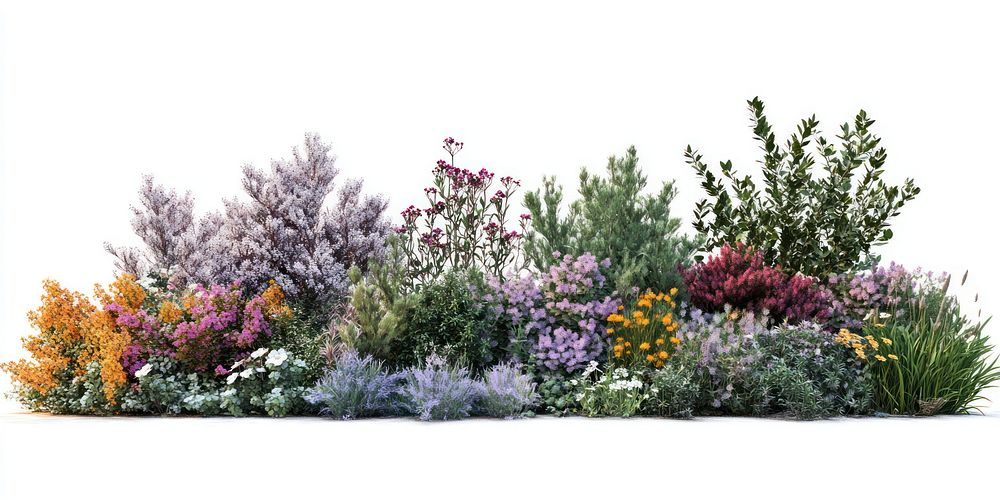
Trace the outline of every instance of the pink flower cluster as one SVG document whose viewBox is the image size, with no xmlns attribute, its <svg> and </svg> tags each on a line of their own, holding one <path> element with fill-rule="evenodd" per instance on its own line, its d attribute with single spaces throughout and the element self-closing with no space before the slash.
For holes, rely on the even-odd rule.
<svg viewBox="0 0 1000 500">
<path fill-rule="evenodd" d="M 808 320 L 820 321 L 830 316 L 832 295 L 813 278 L 800 275 L 789 276 L 778 267 L 771 267 L 764 264 L 763 255 L 743 244 L 738 243 L 736 247 L 725 245 L 717 256 L 713 256 L 682 271 L 690 303 L 696 307 L 707 312 L 719 312 L 724 310 L 726 305 L 742 310 L 758 312 L 766 310 L 778 322 L 785 320 L 792 323 Z"/>
<path fill-rule="evenodd" d="M 270 336 L 271 332 L 265 299 L 258 295 L 246 300 L 238 283 L 228 287 L 213 285 L 207 288 L 198 284 L 183 301 L 184 307 L 179 321 L 172 323 L 165 322 L 145 309 L 133 313 L 126 312 L 116 303 L 109 304 L 105 309 L 116 314 L 116 323 L 128 329 L 132 337 L 132 344 L 126 348 L 121 361 L 131 375 L 144 365 L 149 358 L 155 356 L 171 358 L 190 371 L 201 373 L 212 371 L 223 374 L 228 372 L 225 368 L 248 352 L 262 336 Z"/>
</svg>

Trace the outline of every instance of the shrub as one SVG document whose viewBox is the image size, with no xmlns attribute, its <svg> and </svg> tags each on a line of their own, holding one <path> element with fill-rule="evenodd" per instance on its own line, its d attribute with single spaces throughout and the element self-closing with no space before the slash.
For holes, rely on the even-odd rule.
<svg viewBox="0 0 1000 500">
<path fill-rule="evenodd" d="M 493 304 L 494 311 L 507 317 L 513 326 L 513 331 L 522 333 L 530 346 L 530 354 L 536 367 L 544 370 L 571 373 L 584 367 L 591 361 L 599 358 L 604 353 L 606 329 L 604 323 L 609 315 L 617 311 L 619 300 L 605 291 L 605 277 L 601 271 L 611 266 L 606 259 L 599 263 L 590 253 L 577 257 L 567 255 L 541 275 L 540 283 L 536 284 L 533 278 L 526 277 L 501 283 L 496 278 L 490 282 L 492 291 L 484 300 Z"/>
<path fill-rule="evenodd" d="M 408 308 L 405 325 L 392 341 L 390 360 L 398 367 L 413 366 L 432 354 L 441 355 L 453 364 L 470 366 L 476 369 L 487 366 L 495 361 L 505 346 L 506 338 L 500 338 L 496 328 L 496 316 L 481 300 L 479 290 L 483 287 L 475 276 L 457 271 L 449 271 L 436 281 L 426 284 L 413 300 L 413 306 Z"/>
<path fill-rule="evenodd" d="M 305 385 L 306 364 L 300 359 L 293 358 L 283 349 L 260 348 L 233 364 L 226 379 L 226 387 L 219 395 L 221 399 L 220 407 L 232 416 L 242 416 L 250 414 L 264 414 L 274 417 L 280 417 L 305 411 L 307 407 L 304 398 L 307 389 Z"/>
<path fill-rule="evenodd" d="M 144 250 L 105 246 L 116 258 L 119 269 L 142 277 L 151 269 L 166 269 L 175 274 L 176 284 L 239 282 L 251 292 L 261 292 L 273 278 L 289 295 L 290 301 L 308 307 L 324 322 L 331 306 L 341 299 L 346 287 L 346 268 L 354 264 L 366 270 L 368 261 L 380 257 L 389 225 L 383 214 L 388 203 L 380 196 L 361 197 L 362 181 L 351 180 L 343 185 L 332 208 L 324 208 L 325 199 L 334 189 L 334 180 L 338 173 L 330 147 L 313 134 L 306 134 L 303 152 L 295 149 L 291 160 L 273 160 L 270 174 L 249 165 L 243 167 L 243 186 L 250 201 L 228 200 L 223 213 L 212 213 L 198 221 L 193 215 L 193 198 L 156 185 L 152 177 L 146 177 L 140 190 L 141 209 L 133 207 L 132 225 L 145 246 Z"/>
<path fill-rule="evenodd" d="M 764 103 L 755 97 L 748 102 L 755 139 L 759 141 L 764 154 L 762 173 L 764 184 L 762 191 L 749 176 L 739 177 L 729 161 L 721 163 L 721 177 L 717 177 L 689 145 L 684 156 L 700 178 L 707 197 L 696 205 L 694 227 L 706 237 L 705 251 L 710 251 L 726 244 L 745 243 L 761 251 L 766 264 L 811 276 L 825 276 L 864 269 L 876 260 L 871 249 L 893 237 L 888 222 L 920 191 L 909 178 L 900 186 L 888 186 L 882 178 L 887 155 L 878 138 L 870 133 L 872 121 L 862 109 L 852 124 L 846 123 L 841 127 L 841 149 L 818 135 L 819 122 L 813 117 L 803 120 L 784 147 L 779 144 L 764 114 Z M 823 175 L 813 176 L 816 158 L 806 150 L 814 139 L 822 165 Z M 863 168 L 863 175 L 855 181 L 858 168 Z"/>
<path fill-rule="evenodd" d="M 118 314 L 129 314 L 139 309 L 145 300 L 145 294 L 132 275 L 122 275 L 106 290 L 95 286 L 95 294 L 101 302 L 95 306 L 84 294 L 67 290 L 54 281 L 43 281 L 44 293 L 40 307 L 27 315 L 37 334 L 22 339 L 23 346 L 30 353 L 31 359 L 4 363 L 0 367 L 11 374 L 17 396 L 21 403 L 32 410 L 59 413 L 107 413 L 114 410 L 127 377 L 120 360 L 131 340 L 130 333 L 115 322 Z"/>
<path fill-rule="evenodd" d="M 692 305 L 707 312 L 720 312 L 728 305 L 737 309 L 758 312 L 767 311 L 776 322 L 786 321 L 793 323 L 805 320 L 823 320 L 830 315 L 831 294 L 817 283 L 815 279 L 799 275 L 789 276 L 783 273 L 781 269 L 765 265 L 763 254 L 740 243 L 733 247 L 724 244 L 718 256 L 710 256 L 707 261 L 697 263 L 684 271 L 684 278 Z"/>
<path fill-rule="evenodd" d="M 169 358 L 153 357 L 140 369 L 135 374 L 135 381 L 126 392 L 122 404 L 122 410 L 129 413 L 144 414 L 174 415 L 186 412 L 203 415 L 215 415 L 221 412 L 221 398 L 219 394 L 220 383 L 215 375 L 203 375 L 195 373 L 184 373 L 179 370 L 177 364 Z"/>
<path fill-rule="evenodd" d="M 406 372 L 406 381 L 402 390 L 404 408 L 410 413 L 417 416 L 421 420 L 451 420 L 464 418 L 469 416 L 474 407 L 483 395 L 484 387 L 482 383 L 471 378 L 467 369 L 463 367 L 450 367 L 443 358 L 433 355 L 428 357 L 424 367 L 413 367 Z"/>
<path fill-rule="evenodd" d="M 538 396 L 535 390 L 536 385 L 531 375 L 523 373 L 520 366 L 510 363 L 500 363 L 489 369 L 484 375 L 484 391 L 478 406 L 478 412 L 493 417 L 508 418 L 518 416 L 531 409 L 536 403 Z"/>
<path fill-rule="evenodd" d="M 592 361 L 573 382 L 576 389 L 576 399 L 580 412 L 587 416 L 607 416 L 630 417 L 636 414 L 643 403 L 649 396 L 647 389 L 641 377 L 642 373 L 638 371 L 631 371 L 626 368 L 608 366 L 608 371 L 601 371 L 596 361 Z"/>
<path fill-rule="evenodd" d="M 421 209 L 412 205 L 402 212 L 404 223 L 395 230 L 401 236 L 409 270 L 409 276 L 416 287 L 434 282 L 449 270 L 478 270 L 487 274 L 501 276 L 520 260 L 520 241 L 530 218 L 522 215 L 516 222 L 509 219 L 510 199 L 521 183 L 509 176 L 500 178 L 500 190 L 492 191 L 494 174 L 483 168 L 477 173 L 454 166 L 456 155 L 465 145 L 449 137 L 444 140 L 443 148 L 450 154 L 450 163 L 440 159 L 432 172 L 434 176 L 433 186 L 424 189 L 428 204 L 427 208 Z M 521 229 L 520 233 L 513 228 L 515 224 Z"/>
<path fill-rule="evenodd" d="M 875 381 L 875 399 L 877 408 L 886 413 L 920 415 L 967 413 L 978 409 L 977 401 L 985 399 L 982 392 L 1000 380 L 1000 369 L 995 358 L 991 358 L 991 349 L 984 331 L 986 323 L 973 323 L 963 316 L 956 298 L 947 294 L 950 283 L 950 276 L 940 285 L 930 280 L 923 282 L 924 287 L 907 297 L 898 310 L 865 325 L 864 332 L 871 338 L 891 338 L 891 360 L 887 363 L 883 358 L 870 364 Z"/>
<path fill-rule="evenodd" d="M 388 373 L 381 363 L 369 355 L 362 357 L 355 351 L 349 350 L 342 354 L 317 383 L 315 387 L 309 390 L 305 398 L 310 404 L 323 406 L 321 413 L 342 419 L 351 419 L 395 414 L 399 411 L 400 384 L 404 377 L 404 373 Z"/>
<path fill-rule="evenodd" d="M 674 363 L 670 363 L 653 373 L 649 387 L 649 395 L 642 407 L 643 414 L 671 417 L 689 418 L 693 416 L 699 397 L 699 386 L 694 379 L 694 375 L 689 369 Z"/>
<path fill-rule="evenodd" d="M 621 308 L 621 312 L 609 315 L 607 319 L 609 324 L 607 331 L 609 338 L 614 338 L 611 358 L 618 364 L 638 368 L 652 368 L 656 369 L 664 367 L 673 349 L 680 341 L 674 334 L 678 327 L 674 313 L 674 297 L 678 293 L 675 287 L 667 293 L 647 291 L 640 296 L 633 306 L 626 308 Z"/>
<path fill-rule="evenodd" d="M 922 275 L 919 270 L 912 272 L 895 263 L 891 263 L 889 267 L 877 267 L 867 272 L 832 275 L 828 278 L 827 287 L 833 292 L 832 313 L 829 323 L 838 328 L 858 329 L 862 327 L 864 318 L 891 310 L 901 312 L 901 301 L 914 293 Z"/>
<path fill-rule="evenodd" d="M 340 344 L 363 355 L 370 355 L 382 360 L 391 360 L 393 344 L 406 328 L 418 296 L 404 294 L 406 271 L 398 239 L 390 235 L 388 253 L 384 261 L 371 263 L 368 275 L 363 274 L 359 268 L 353 266 L 348 274 L 353 285 L 345 312 L 337 317 L 333 323 L 331 343 Z"/>
<path fill-rule="evenodd" d="M 554 178 L 544 178 L 544 190 L 526 193 L 524 202 L 534 223 L 525 240 L 525 252 L 536 268 L 543 271 L 558 261 L 552 257 L 554 253 L 579 255 L 590 253 L 600 258 L 609 258 L 612 264 L 605 274 L 622 295 L 632 288 L 666 290 L 684 286 L 676 266 L 689 264 L 700 241 L 692 240 L 679 233 L 680 219 L 671 216 L 670 205 L 677 193 L 672 181 L 664 182 L 656 194 L 644 193 L 648 180 L 639 167 L 635 147 L 630 147 L 624 157 L 609 157 L 606 178 L 591 175 L 585 167 L 580 174 L 579 199 L 571 204 L 567 213 L 561 217 L 562 188 L 557 186 Z"/>
<path fill-rule="evenodd" d="M 768 319 L 749 312 L 741 314 L 728 308 L 722 312 L 711 314 L 693 308 L 675 333 L 680 340 L 671 363 L 690 370 L 700 390 L 697 408 L 713 412 L 726 411 L 739 414 L 748 412 L 749 403 L 745 399 L 746 393 L 740 392 L 740 384 L 749 377 L 753 367 L 760 357 L 760 353 L 752 348 L 754 338 L 766 332 Z"/>
<path fill-rule="evenodd" d="M 847 414 L 860 414 L 868 412 L 872 406 L 872 392 L 871 379 L 860 359 L 820 325 L 804 323 L 797 326 L 779 326 L 755 336 L 754 348 L 761 353 L 749 379 L 749 392 L 754 395 L 755 413 L 762 414 L 788 412 L 797 418 L 808 419 Z M 865 338 L 862 350 L 872 347 Z"/>
</svg>

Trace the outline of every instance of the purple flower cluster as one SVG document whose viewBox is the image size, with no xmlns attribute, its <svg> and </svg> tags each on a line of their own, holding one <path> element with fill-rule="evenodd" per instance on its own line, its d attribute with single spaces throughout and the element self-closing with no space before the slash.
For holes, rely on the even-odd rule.
<svg viewBox="0 0 1000 500">
<path fill-rule="evenodd" d="M 611 266 L 609 261 L 598 262 L 592 254 L 587 253 L 577 257 L 555 253 L 554 257 L 562 259 L 541 275 L 538 283 L 531 277 L 513 278 L 502 283 L 494 278 L 490 283 L 493 293 L 485 298 L 493 303 L 497 313 L 507 315 L 516 328 L 520 328 L 531 343 L 531 352 L 537 364 L 551 370 L 576 371 L 601 356 L 605 347 L 604 326 L 607 316 L 617 311 L 620 300 L 604 292 L 605 280 L 602 270 Z"/>
<path fill-rule="evenodd" d="M 926 276 L 930 279 L 934 278 L 932 274 L 923 274 L 921 270 L 909 271 L 903 266 L 893 262 L 887 267 L 880 266 L 870 271 L 854 274 L 845 274 L 833 275 L 828 278 L 827 285 L 834 295 L 832 305 L 834 310 L 829 322 L 834 327 L 851 328 L 860 328 L 864 319 L 870 312 L 889 312 L 905 297 L 913 293 L 921 277 Z"/>
</svg>

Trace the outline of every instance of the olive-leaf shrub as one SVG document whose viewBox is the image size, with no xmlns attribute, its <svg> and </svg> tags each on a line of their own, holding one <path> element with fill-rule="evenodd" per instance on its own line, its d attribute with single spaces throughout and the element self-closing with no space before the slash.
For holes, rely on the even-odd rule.
<svg viewBox="0 0 1000 500">
<path fill-rule="evenodd" d="M 444 358 L 436 355 L 430 355 L 422 367 L 415 367 L 406 371 L 406 380 L 402 390 L 402 402 L 405 409 L 422 420 L 453 420 L 469 417 L 485 391 L 483 382 L 471 378 L 467 368 L 450 366 Z"/>
<path fill-rule="evenodd" d="M 893 236 L 888 223 L 921 191 L 907 178 L 901 186 L 889 185 L 882 179 L 887 153 L 870 129 L 874 122 L 862 109 L 851 123 L 842 124 L 838 146 L 819 135 L 819 123 L 814 116 L 801 121 L 796 131 L 783 146 L 778 142 L 764 113 L 764 103 L 756 97 L 748 102 L 754 136 L 764 153 L 761 186 L 749 175 L 739 176 L 730 161 L 721 162 L 719 176 L 704 163 L 699 152 L 688 146 L 685 153 L 688 163 L 700 178 L 707 197 L 696 205 L 694 227 L 706 237 L 704 251 L 710 251 L 727 244 L 745 243 L 763 252 L 767 265 L 781 265 L 785 271 L 820 277 L 867 268 L 877 259 L 872 248 L 885 243 Z M 807 150 L 815 140 L 816 155 Z"/>
</svg>

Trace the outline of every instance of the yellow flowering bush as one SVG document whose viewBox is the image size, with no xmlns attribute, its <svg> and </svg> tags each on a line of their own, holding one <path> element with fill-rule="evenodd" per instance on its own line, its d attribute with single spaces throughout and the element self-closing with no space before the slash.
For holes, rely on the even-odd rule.
<svg viewBox="0 0 1000 500">
<path fill-rule="evenodd" d="M 668 293 L 648 291 L 639 296 L 635 303 L 627 307 L 619 305 L 619 311 L 608 316 L 606 333 L 612 344 L 611 355 L 613 361 L 618 365 L 646 366 L 654 368 L 662 368 L 680 342 L 675 333 L 679 327 L 675 314 L 677 289 L 673 288 Z"/>
</svg>

